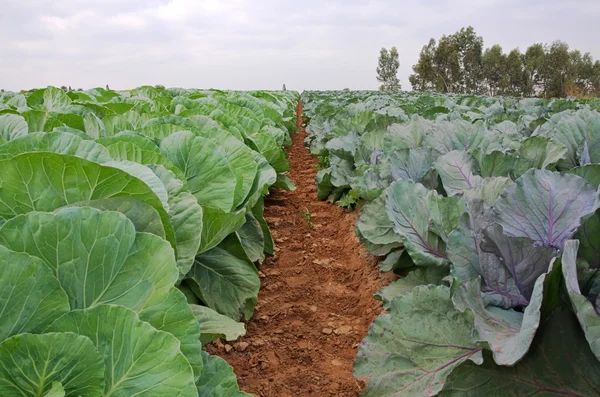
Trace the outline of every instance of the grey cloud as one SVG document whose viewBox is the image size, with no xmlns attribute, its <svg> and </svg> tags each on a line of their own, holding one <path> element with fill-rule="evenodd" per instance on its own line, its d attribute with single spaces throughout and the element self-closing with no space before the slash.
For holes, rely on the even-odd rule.
<svg viewBox="0 0 600 397">
<path fill-rule="evenodd" d="M 423 1 L 309 0 L 302 2 L 283 0 L 30 0 L 26 1 L 4 0 L 0 23 L 0 52 L 0 88 L 19 89 L 52 84 L 84 87 L 109 85 L 114 88 L 128 88 L 142 84 L 163 84 L 168 86 L 209 87 L 240 89 L 279 89 L 284 82 L 291 89 L 376 89 L 375 71 L 379 48 L 396 45 L 399 49 L 401 65 L 400 76 L 404 87 L 409 89 L 408 76 L 421 48 L 431 38 L 451 33 L 464 26 L 473 25 L 488 45 L 499 43 L 507 50 L 541 41 L 565 40 L 572 46 L 600 58 L 600 46 L 596 21 L 600 13 L 600 2 L 593 0 L 534 0 L 524 3 L 519 0 L 427 0 Z"/>
</svg>

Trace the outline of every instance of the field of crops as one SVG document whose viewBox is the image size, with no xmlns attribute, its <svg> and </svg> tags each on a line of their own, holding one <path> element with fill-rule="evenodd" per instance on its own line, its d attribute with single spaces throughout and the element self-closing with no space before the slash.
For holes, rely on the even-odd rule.
<svg viewBox="0 0 600 397">
<path fill-rule="evenodd" d="M 202 352 L 202 345 L 216 338 L 234 339 L 245 332 L 242 320 L 252 316 L 260 284 L 256 264 L 273 251 L 273 242 L 263 215 L 263 197 L 270 187 L 294 188 L 284 173 L 290 168 L 283 147 L 289 144 L 291 133 L 296 129 L 296 92 L 232 92 L 189 90 L 167 90 L 143 86 L 126 93 L 97 89 L 73 93 L 50 87 L 25 93 L 1 93 L 0 104 L 0 396 L 24 396 L 241 396 L 234 373 L 225 361 Z"/>
<path fill-rule="evenodd" d="M 368 380 L 364 396 L 599 396 L 600 390 L 600 216 L 599 208 L 600 154 L 600 102 L 455 96 L 429 94 L 357 92 L 304 92 L 302 96 L 311 152 L 320 158 L 321 168 L 316 179 L 319 197 L 347 207 L 366 200 L 356 224 L 356 233 L 372 254 L 382 257 L 381 271 L 398 273 L 402 278 L 376 293 L 388 311 L 377 318 L 359 347 L 353 370 L 356 377 Z"/>
<path fill-rule="evenodd" d="M 310 395 L 353 396 L 360 386 L 349 374 L 355 351 L 353 376 L 366 381 L 363 396 L 599 396 L 600 387 L 600 100 L 583 101 L 459 96 L 416 93 L 352 92 L 231 91 L 168 89 L 146 86 L 123 92 L 100 89 L 69 91 L 52 87 L 20 93 L 0 92 L 0 396 L 74 396 L 245 397 L 229 362 L 202 349 L 213 340 L 235 341 L 253 331 L 244 345 L 213 344 L 210 349 L 241 366 L 240 386 L 248 376 L 262 376 L 252 391 L 265 396 Z M 398 275 L 398 279 L 375 293 L 385 311 L 365 330 L 378 311 L 362 323 L 355 317 L 372 312 L 370 303 L 352 296 L 360 282 L 350 278 L 370 274 L 357 265 L 337 281 L 339 268 L 360 257 L 324 202 L 312 207 L 314 172 L 318 199 L 361 210 L 354 229 L 361 243 L 378 261 L 380 270 Z M 271 202 L 281 248 L 276 248 L 264 213 L 266 196 L 275 188 L 288 191 Z M 299 137 L 296 107 L 301 99 L 309 149 L 320 161 L 315 172 Z M 298 194 L 288 174 L 291 159 L 304 185 Z M 260 301 L 261 280 L 272 294 Z M 305 157 L 285 153 L 291 142 Z M 281 273 L 293 275 L 288 285 Z M 274 335 L 258 334 L 260 326 Z M 286 208 L 285 197 L 297 200 Z M 347 353 L 347 370 L 340 352 Z"/>
</svg>

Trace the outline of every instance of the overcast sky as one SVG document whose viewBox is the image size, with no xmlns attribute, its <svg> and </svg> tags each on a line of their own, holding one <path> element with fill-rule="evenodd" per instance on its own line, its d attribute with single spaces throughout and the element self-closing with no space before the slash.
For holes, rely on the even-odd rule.
<svg viewBox="0 0 600 397">
<path fill-rule="evenodd" d="M 518 46 L 522 50 L 534 42 L 549 42 L 560 39 L 583 52 L 590 52 L 596 59 L 600 59 L 600 0 L 424 0 L 420 1 L 384 0 L 307 0 L 303 1 L 267 0 L 3 0 L 0 15 L 0 88 L 13 90 L 51 85 L 71 85 L 74 89 L 109 85 L 114 89 L 125 89 L 145 84 L 201 88 L 248 89 L 280 89 L 284 82 L 289 89 L 376 89 L 375 70 L 380 47 L 398 46 L 401 64 L 399 74 L 403 88 L 409 89 L 408 77 L 422 47 L 430 38 L 452 33 L 464 26 L 472 25 L 488 46 L 498 43 L 507 51 Z"/>
</svg>

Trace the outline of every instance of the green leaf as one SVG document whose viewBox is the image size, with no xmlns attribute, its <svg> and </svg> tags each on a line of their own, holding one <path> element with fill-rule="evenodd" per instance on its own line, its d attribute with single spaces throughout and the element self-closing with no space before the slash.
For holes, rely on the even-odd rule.
<svg viewBox="0 0 600 397">
<path fill-rule="evenodd" d="M 574 168 L 568 171 L 567 172 L 581 177 L 587 181 L 590 185 L 596 189 L 600 186 L 600 164 L 591 164 L 583 166 Z"/>
<path fill-rule="evenodd" d="M 273 167 L 268 162 L 265 157 L 258 153 L 253 151 L 253 155 L 258 165 L 257 172 L 247 199 L 244 204 L 247 209 L 254 207 L 263 196 L 268 194 L 268 188 L 275 183 L 277 179 L 277 175 Z"/>
<path fill-rule="evenodd" d="M 135 132 L 128 131 L 124 131 L 114 136 L 104 137 L 95 140 L 97 142 L 107 147 L 119 143 L 123 143 L 132 144 L 140 148 L 145 151 L 147 151 L 159 153 L 159 148 L 153 141 L 146 137 Z"/>
<path fill-rule="evenodd" d="M 580 244 L 579 251 L 579 256 L 587 261 L 592 268 L 600 268 L 600 213 L 597 211 L 582 224 L 574 238 L 578 240 Z"/>
<path fill-rule="evenodd" d="M 505 150 L 494 150 L 488 153 L 486 150 L 477 149 L 472 151 L 471 152 L 477 160 L 482 177 L 508 177 L 514 169 L 517 159 Z"/>
<path fill-rule="evenodd" d="M 48 112 L 54 111 L 55 112 L 65 111 L 71 103 L 72 101 L 64 91 L 60 89 L 55 87 L 49 86 L 44 90 L 43 97 L 43 105 L 44 109 Z"/>
<path fill-rule="evenodd" d="M 176 175 L 171 172 L 160 165 L 150 165 L 149 167 L 159 178 L 167 190 L 168 195 L 169 215 L 171 223 L 175 232 L 177 248 L 177 265 L 179 272 L 179 280 L 180 282 L 192 267 L 195 256 L 199 249 L 201 242 L 201 231 L 203 227 L 203 212 L 195 197 L 186 189 L 182 181 L 176 178 Z"/>
<path fill-rule="evenodd" d="M 52 114 L 55 119 L 65 126 L 83 132 L 85 129 L 83 118 L 77 114 L 69 113 L 57 113 L 53 112 Z"/>
<path fill-rule="evenodd" d="M 264 217 L 264 199 L 262 196 L 252 210 L 254 216 L 260 225 L 263 233 L 264 239 L 264 252 L 269 255 L 273 255 L 274 251 L 274 244 L 270 230 L 268 225 Z"/>
<path fill-rule="evenodd" d="M 51 389 L 43 396 L 45 397 L 65 397 L 66 393 L 62 385 L 58 382 L 53 382 L 52 385 Z"/>
<path fill-rule="evenodd" d="M 567 170 L 580 165 L 579 158 L 586 140 L 590 145 L 591 162 L 596 163 L 600 162 L 600 158 L 597 154 L 597 146 L 600 142 L 599 138 L 600 134 L 594 133 L 600 129 L 600 117 L 597 112 L 589 109 L 582 109 L 575 112 L 562 112 L 555 115 L 534 134 L 550 138 L 558 144 L 562 145 L 567 148 L 565 159 L 560 161 L 558 165 L 560 170 Z"/>
<path fill-rule="evenodd" d="M 464 151 L 475 150 L 479 148 L 487 133 L 487 129 L 482 121 L 471 123 L 464 120 L 456 120 L 452 121 L 438 122 L 433 124 L 433 128 L 430 133 L 425 136 L 425 146 L 432 147 L 440 153 L 445 154 L 454 151 Z"/>
<path fill-rule="evenodd" d="M 16 252 L 24 252 L 41 259 L 53 272 L 68 296 L 71 309 L 82 309 L 103 304 L 119 304 L 137 311 L 153 300 L 166 296 L 177 279 L 177 271 L 172 249 L 166 241 L 152 234 L 136 233 L 133 225 L 123 214 L 115 212 L 101 212 L 95 209 L 74 207 L 62 209 L 54 213 L 33 212 L 13 218 L 5 223 L 0 230 L 0 243 Z"/>
<path fill-rule="evenodd" d="M 474 365 L 468 362 L 455 369 L 448 379 L 440 397 L 454 397 L 504 396 L 508 395 L 516 397 L 539 396 L 571 396 L 588 397 L 597 396 L 600 389 L 600 363 L 590 351 L 574 316 L 564 309 L 559 309 L 542 325 L 528 354 L 523 360 L 510 367 L 495 365 L 489 353 L 485 352 L 483 365 Z"/>
<path fill-rule="evenodd" d="M 22 115 L 27 123 L 29 132 L 48 132 L 52 131 L 55 127 L 59 127 L 64 125 L 63 123 L 46 112 L 37 110 L 31 110 L 23 112 Z"/>
<path fill-rule="evenodd" d="M 169 208 L 168 203 L 168 194 L 164 185 L 158 177 L 154 174 L 150 168 L 138 163 L 129 161 L 112 161 L 104 164 L 104 165 L 120 169 L 144 182 L 147 186 L 151 188 L 154 193 L 160 200 L 164 209 L 168 211 Z"/>
<path fill-rule="evenodd" d="M 27 332 L 32 333 L 42 331 L 58 317 L 70 310 L 67 296 L 52 273 L 42 261 L 26 254 L 14 252 L 0 245 L 0 342 L 14 335 Z"/>
<path fill-rule="evenodd" d="M 203 217 L 201 243 L 198 252 L 200 254 L 214 248 L 218 245 L 229 235 L 237 230 L 245 224 L 245 209 L 240 210 L 232 213 L 227 213 L 215 208 L 205 207 L 203 209 Z"/>
<path fill-rule="evenodd" d="M 160 149 L 162 154 L 169 158 L 185 174 L 190 191 L 197 199 L 199 204 L 229 212 L 233 209 L 235 202 L 235 193 L 237 185 L 237 180 L 225 153 L 214 143 L 207 138 L 199 137 L 188 131 L 183 131 L 171 135 L 162 141 Z"/>
<path fill-rule="evenodd" d="M 401 124 L 393 124 L 388 127 L 387 135 L 384 138 L 384 147 L 392 147 L 396 149 L 408 149 L 420 147 L 422 144 L 424 137 L 429 126 L 428 122 L 419 116 L 414 115 L 411 119 L 409 123 Z"/>
<path fill-rule="evenodd" d="M 291 170 L 285 152 L 277 142 L 271 135 L 264 133 L 256 133 L 248 137 L 249 141 L 249 146 L 264 156 L 277 173 L 285 172 Z"/>
<path fill-rule="evenodd" d="M 479 199 L 483 200 L 485 204 L 492 206 L 496 200 L 507 186 L 508 186 L 514 183 L 510 178 L 500 177 L 488 177 L 484 179 L 482 184 L 476 188 L 464 191 L 463 196 L 466 200 L 470 200 Z"/>
<path fill-rule="evenodd" d="M 380 196 L 361 208 L 355 227 L 360 240 L 364 244 L 367 240 L 370 244 L 366 246 L 372 254 L 379 255 L 384 255 L 397 248 L 402 246 L 402 237 L 394 231 L 394 224 L 388 217 L 386 212 L 385 205 L 387 198 L 387 191 Z"/>
<path fill-rule="evenodd" d="M 179 349 L 179 341 L 172 335 L 157 330 L 149 324 L 140 320 L 134 312 L 121 306 L 103 305 L 90 309 L 73 311 L 56 320 L 49 328 L 49 332 L 71 332 L 88 337 L 95 342 L 96 347 L 103 357 L 106 368 L 104 393 L 105 397 L 116 397 L 138 395 L 196 397 L 193 373 L 190 365 Z"/>
<path fill-rule="evenodd" d="M 246 393 L 240 392 L 239 389 L 236 376 L 231 366 L 224 360 L 216 356 L 212 356 L 203 351 L 202 355 L 204 362 L 204 370 L 201 377 L 197 383 L 197 391 L 199 396 L 222 397 L 251 397 L 251 395 Z"/>
<path fill-rule="evenodd" d="M 119 114 L 109 114 L 102 119 L 102 123 L 104 124 L 106 136 L 112 136 L 122 131 L 126 131 L 133 130 L 133 126 L 131 124 L 123 115 Z"/>
<path fill-rule="evenodd" d="M 51 211 L 64 206 L 84 201 L 117 197 L 131 197 L 139 199 L 152 206 L 160 215 L 168 241 L 175 247 L 175 238 L 168 214 L 156 194 L 141 180 L 119 169 L 102 165 L 72 156 L 41 152 L 39 153 L 26 153 L 7 160 L 0 161 L 0 187 L 0 218 L 7 219 L 32 211 Z"/>
<path fill-rule="evenodd" d="M 391 313 L 380 315 L 370 327 L 368 336 L 360 343 L 354 366 L 354 375 L 358 378 L 368 378 L 367 387 L 363 393 L 364 396 L 392 396 L 402 397 L 435 396 L 443 387 L 447 376 L 464 361 L 471 360 L 477 364 L 481 364 L 481 349 L 471 342 L 472 319 L 470 315 L 456 311 L 451 302 L 449 288 L 444 286 L 418 286 L 410 294 L 398 296 L 391 304 Z"/>
<path fill-rule="evenodd" d="M 567 153 L 567 149 L 564 145 L 555 143 L 551 139 L 539 136 L 534 136 L 526 139 L 521 142 L 521 146 L 518 152 L 519 158 L 515 166 L 514 175 L 520 176 L 526 172 L 529 168 L 544 169 L 554 169 L 556 164 L 566 159 Z"/>
<path fill-rule="evenodd" d="M 265 258 L 264 254 L 265 238 L 261 226 L 251 212 L 245 215 L 246 221 L 242 227 L 235 232 L 246 254 L 251 262 L 263 262 Z"/>
<path fill-rule="evenodd" d="M 430 231 L 433 222 L 429 215 L 429 204 L 435 192 L 430 191 L 420 184 L 416 184 L 412 181 L 398 180 L 387 189 L 386 209 L 388 217 L 394 224 L 394 231 L 401 236 L 405 247 L 416 265 L 440 265 L 446 260 L 445 247 L 444 243 L 440 237 Z"/>
<path fill-rule="evenodd" d="M 244 323 L 234 321 L 229 317 L 222 315 L 207 307 L 192 304 L 190 306 L 200 327 L 201 336 L 200 337 L 202 344 L 206 344 L 218 338 L 222 338 L 228 341 L 233 341 L 246 334 Z"/>
<path fill-rule="evenodd" d="M 315 178 L 315 182 L 317 190 L 317 196 L 319 200 L 325 200 L 329 196 L 333 189 L 333 186 L 331 182 L 331 168 L 325 168 L 327 169 L 322 169 L 318 171 Z"/>
<path fill-rule="evenodd" d="M 181 353 L 185 356 L 194 372 L 195 379 L 197 379 L 202 371 L 203 367 L 201 356 L 202 345 L 200 340 L 201 332 L 199 325 L 190 307 L 184 294 L 176 288 L 171 288 L 170 292 L 161 300 L 154 300 L 150 305 L 145 307 L 139 314 L 140 320 L 147 322 L 157 329 L 171 334 L 179 340 Z"/>
<path fill-rule="evenodd" d="M 113 211 L 122 213 L 134 224 L 136 232 L 153 234 L 166 240 L 165 230 L 159 213 L 152 206 L 141 200 L 126 196 L 118 197 L 79 202 L 71 204 L 65 207 L 90 207 L 98 209 L 102 211 Z"/>
<path fill-rule="evenodd" d="M 91 112 L 86 114 L 83 119 L 85 131 L 89 136 L 95 139 L 100 138 L 106 136 L 106 129 L 101 119 L 93 113 Z"/>
<path fill-rule="evenodd" d="M 260 282 L 257 269 L 247 256 L 236 235 L 231 235 L 218 246 L 197 256 L 193 267 L 188 276 L 187 283 L 198 297 L 210 308 L 235 320 L 245 317 L 250 319 L 257 298 Z"/>
<path fill-rule="evenodd" d="M 220 148 L 228 159 L 232 172 L 236 175 L 237 184 L 235 194 L 234 207 L 237 208 L 243 203 L 250 193 L 256 176 L 258 171 L 258 163 L 252 150 L 241 141 L 231 134 L 219 128 L 202 128 L 191 131 L 197 136 L 208 138 Z"/>
<path fill-rule="evenodd" d="M 459 226 L 459 222 L 462 215 L 465 211 L 465 202 L 459 197 L 445 197 L 432 193 L 429 196 L 429 201 L 428 205 L 429 211 L 429 216 L 431 221 L 430 230 L 442 239 L 446 244 L 448 241 L 448 237 L 451 232 Z"/>
<path fill-rule="evenodd" d="M 16 396 L 54 397 L 63 396 L 83 396 L 98 397 L 103 396 L 105 368 L 103 359 L 90 339 L 86 337 L 67 332 L 68 333 L 51 333 L 40 335 L 24 334 L 16 335 L 0 344 L 0 395 L 9 397 Z"/>
<path fill-rule="evenodd" d="M 177 178 L 183 181 L 186 181 L 185 174 L 166 157 L 155 151 L 144 149 L 131 142 L 123 141 L 117 141 L 107 146 L 107 150 L 110 156 L 113 159 L 117 161 L 130 161 L 145 165 L 161 165 L 175 174 Z"/>
<path fill-rule="evenodd" d="M 384 309 L 389 310 L 394 299 L 399 296 L 411 293 L 414 288 L 421 285 L 442 285 L 445 278 L 449 275 L 449 271 L 448 267 L 442 266 L 429 266 L 427 267 L 418 267 L 409 272 L 409 273 L 393 283 L 388 285 L 377 291 L 374 295 L 375 298 L 382 301 Z"/>
<path fill-rule="evenodd" d="M 59 154 L 66 154 L 71 155 L 95 162 L 100 163 L 111 161 L 111 157 L 108 151 L 101 145 L 89 140 L 85 140 L 80 137 L 70 133 L 62 132 L 41 133 L 37 132 L 13 140 L 4 145 L 0 146 L 0 160 L 8 159 L 27 152 L 51 152 Z"/>
<path fill-rule="evenodd" d="M 10 141 L 23 136 L 26 136 L 29 130 L 28 125 L 26 121 L 22 116 L 13 114 L 4 114 L 0 116 L 0 137 L 6 141 Z"/>
<path fill-rule="evenodd" d="M 415 267 L 415 265 L 407 251 L 404 249 L 399 249 L 399 250 L 390 252 L 386 257 L 379 265 L 379 267 L 381 272 L 400 271 L 403 269 L 409 269 Z M 367 244 L 364 246 L 368 249 L 370 249 L 369 245 Z"/>
<path fill-rule="evenodd" d="M 583 330 L 592 352 L 600 361 L 600 315 L 593 305 L 581 292 L 578 279 L 576 258 L 579 245 L 578 240 L 570 240 L 565 243 L 562 259 L 562 269 L 569 298 L 578 320 Z"/>
<path fill-rule="evenodd" d="M 294 183 L 287 175 L 279 173 L 278 175 L 277 173 L 277 181 L 272 185 L 274 188 L 278 188 L 287 191 L 292 191 L 296 190 L 296 186 Z"/>
<path fill-rule="evenodd" d="M 433 161 L 436 156 L 433 150 L 425 148 L 416 148 L 412 149 L 408 149 L 394 150 L 390 155 L 388 159 L 391 175 L 394 180 L 402 179 L 411 180 L 415 182 L 419 182 L 424 178 L 427 173 L 431 171 Z"/>
</svg>

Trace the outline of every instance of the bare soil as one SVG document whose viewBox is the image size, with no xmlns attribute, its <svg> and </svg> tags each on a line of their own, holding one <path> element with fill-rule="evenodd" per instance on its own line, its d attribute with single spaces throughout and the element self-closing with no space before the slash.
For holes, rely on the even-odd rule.
<svg viewBox="0 0 600 397">
<path fill-rule="evenodd" d="M 332 396 L 356 397 L 364 385 L 352 377 L 352 366 L 358 344 L 366 334 L 369 325 L 382 310 L 380 303 L 371 297 L 374 292 L 392 281 L 389 276 L 379 276 L 376 259 L 367 253 L 355 236 L 354 227 L 358 212 L 345 210 L 336 205 L 318 200 L 314 183 L 317 160 L 304 146 L 306 132 L 301 127 L 302 108 L 300 103 L 298 109 L 300 131 L 293 136 L 293 144 L 288 151 L 291 168 L 289 176 L 298 188 L 292 192 L 275 190 L 265 200 L 265 217 L 271 228 L 277 246 L 275 256 L 269 258 L 259 267 L 262 284 L 254 317 L 247 323 L 247 335 L 235 343 L 229 344 L 218 341 L 208 346 L 206 350 L 223 358 L 233 366 L 243 391 L 262 397 Z"/>
</svg>

